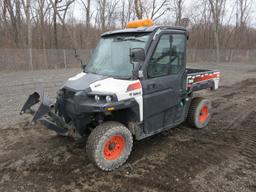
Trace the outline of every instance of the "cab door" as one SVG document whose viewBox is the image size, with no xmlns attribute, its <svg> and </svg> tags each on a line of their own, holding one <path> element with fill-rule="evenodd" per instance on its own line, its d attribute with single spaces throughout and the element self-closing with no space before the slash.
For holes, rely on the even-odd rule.
<svg viewBox="0 0 256 192">
<path fill-rule="evenodd" d="M 145 134 L 151 134 L 169 126 L 171 126 L 178 122 L 182 115 L 181 106 L 182 108 L 182 94 L 184 94 L 185 88 L 186 75 L 185 68 L 186 38 L 186 34 L 182 33 L 166 33 L 160 33 L 157 39 L 155 39 L 151 49 L 149 58 L 146 59 L 146 65 L 144 72 L 146 78 L 140 82 L 142 82 L 143 92 L 143 106 L 144 128 Z"/>
</svg>

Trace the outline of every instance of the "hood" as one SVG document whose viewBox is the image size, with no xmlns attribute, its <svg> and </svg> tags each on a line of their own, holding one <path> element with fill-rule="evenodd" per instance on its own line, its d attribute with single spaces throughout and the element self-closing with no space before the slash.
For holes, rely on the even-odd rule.
<svg viewBox="0 0 256 192">
<path fill-rule="evenodd" d="M 65 82 L 64 87 L 65 88 L 71 89 L 75 91 L 80 91 L 85 90 L 91 86 L 89 85 L 97 81 L 102 80 L 108 78 L 105 76 L 100 75 L 96 74 L 88 73 L 81 72 L 75 76 L 70 78 Z"/>
</svg>

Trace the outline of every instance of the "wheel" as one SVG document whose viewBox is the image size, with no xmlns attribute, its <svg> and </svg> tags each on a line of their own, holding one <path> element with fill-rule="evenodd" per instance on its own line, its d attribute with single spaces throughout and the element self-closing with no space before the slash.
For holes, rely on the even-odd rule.
<svg viewBox="0 0 256 192">
<path fill-rule="evenodd" d="M 188 112 L 187 121 L 189 124 L 191 126 L 195 128 L 203 128 L 207 126 L 209 122 L 211 114 L 210 112 L 211 110 L 211 104 L 209 100 L 199 97 L 195 98 L 191 101 L 191 104 Z"/>
<path fill-rule="evenodd" d="M 124 164 L 127 160 L 131 152 L 133 144 L 133 138 L 131 133 L 125 126 L 120 123 L 116 122 L 105 122 L 94 129 L 89 136 L 87 142 L 86 149 L 89 159 L 94 163 L 101 169 L 105 171 L 111 171 L 119 167 Z"/>
</svg>

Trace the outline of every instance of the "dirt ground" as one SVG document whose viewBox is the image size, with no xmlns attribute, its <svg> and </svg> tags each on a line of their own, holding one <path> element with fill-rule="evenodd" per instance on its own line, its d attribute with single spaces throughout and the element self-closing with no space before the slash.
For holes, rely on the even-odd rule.
<svg viewBox="0 0 256 192">
<path fill-rule="evenodd" d="M 174 129 L 135 143 L 132 153 L 127 163 L 119 169 L 113 172 L 102 172 L 89 162 L 85 152 L 85 140 L 75 141 L 73 139 L 60 137 L 39 125 L 29 125 L 29 117 L 17 115 L 21 106 L 30 92 L 40 85 L 44 86 L 53 98 L 56 90 L 66 78 L 76 73 L 80 69 L 64 70 L 40 71 L 32 72 L 0 73 L 0 191 L 49 191 L 53 192 L 58 191 L 141 191 L 187 191 L 204 192 L 209 191 L 252 192 L 256 191 L 256 68 L 256 64 L 227 64 L 209 64 L 191 64 L 192 67 L 197 67 L 215 69 L 220 69 L 222 73 L 221 88 L 215 92 L 205 92 L 199 93 L 210 99 L 213 103 L 213 114 L 210 124 L 206 129 L 198 130 L 192 129 L 185 125 L 181 125 Z"/>
</svg>

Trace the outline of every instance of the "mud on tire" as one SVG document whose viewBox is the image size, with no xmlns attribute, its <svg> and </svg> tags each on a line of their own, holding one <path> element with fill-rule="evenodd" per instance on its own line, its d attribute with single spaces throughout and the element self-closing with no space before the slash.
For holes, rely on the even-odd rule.
<svg viewBox="0 0 256 192">
<path fill-rule="evenodd" d="M 90 160 L 97 166 L 101 169 L 105 171 L 111 171 L 119 167 L 124 164 L 127 160 L 131 152 L 133 144 L 133 138 L 131 133 L 125 126 L 120 123 L 116 122 L 105 122 L 95 128 L 91 133 L 88 138 L 86 148 L 87 153 Z"/>
<path fill-rule="evenodd" d="M 209 100 L 199 97 L 197 97 L 192 100 L 188 113 L 187 120 L 187 121 L 189 125 L 195 128 L 203 128 L 207 126 L 209 122 L 211 115 L 211 104 Z"/>
</svg>

